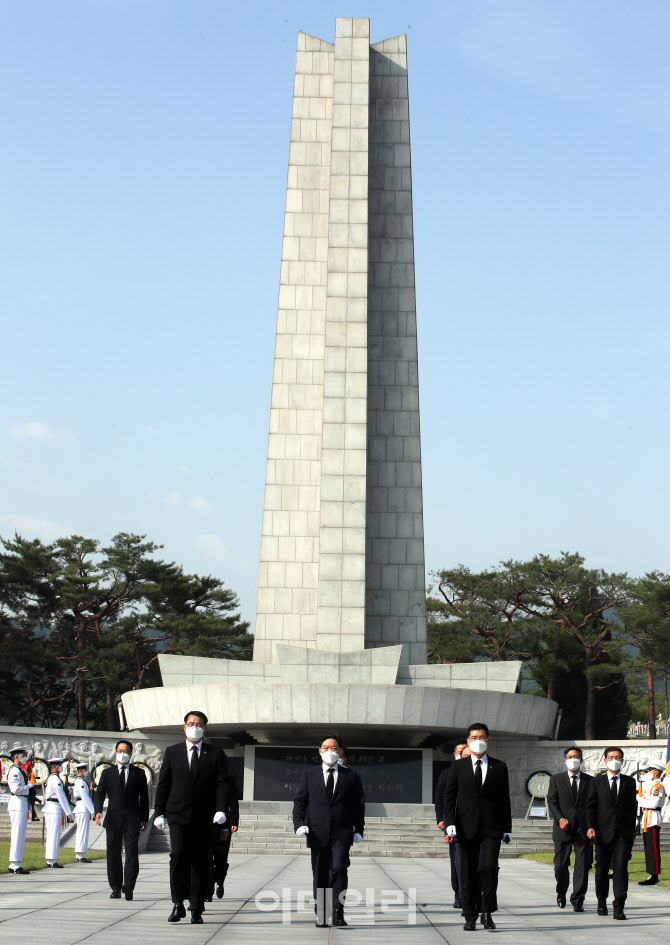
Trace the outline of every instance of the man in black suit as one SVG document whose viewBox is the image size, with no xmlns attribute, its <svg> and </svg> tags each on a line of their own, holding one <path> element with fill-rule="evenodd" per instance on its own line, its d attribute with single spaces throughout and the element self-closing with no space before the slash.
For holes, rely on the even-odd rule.
<svg viewBox="0 0 670 945">
<path fill-rule="evenodd" d="M 459 872 L 460 864 L 458 842 L 450 842 L 448 846 L 450 861 L 451 884 L 454 895 L 453 907 L 459 909 L 463 907 L 460 890 L 460 877 Z M 440 773 L 435 790 L 435 797 L 434 801 L 437 825 L 439 829 L 445 832 L 444 817 L 444 792 L 450 765 Z M 467 746 L 466 741 L 461 741 L 454 746 L 454 760 L 460 759 L 463 751 Z"/>
<path fill-rule="evenodd" d="M 564 750 L 565 771 L 551 776 L 548 794 L 548 806 L 553 818 L 554 864 L 558 908 L 565 908 L 570 879 L 569 872 L 570 858 L 573 848 L 575 857 L 573 880 L 573 891 L 570 899 L 574 912 L 584 912 L 583 903 L 587 892 L 589 865 L 589 841 L 595 839 L 596 808 L 594 778 L 581 770 L 582 750 L 576 746 Z"/>
<path fill-rule="evenodd" d="M 191 910 L 191 923 L 203 923 L 202 914 L 210 880 L 209 854 L 213 824 L 222 825 L 226 820 L 225 811 L 229 803 L 230 783 L 226 769 L 225 753 L 214 745 L 203 740 L 207 725 L 207 716 L 202 711 L 191 711 L 185 715 L 183 728 L 186 741 L 169 747 L 165 751 L 156 792 L 154 826 L 164 830 L 166 821 L 170 831 L 170 880 L 173 909 L 167 921 L 177 922 L 186 916 L 184 900 L 189 897 Z"/>
<path fill-rule="evenodd" d="M 476 895 L 478 865 L 481 870 L 481 901 L 482 923 L 486 929 L 496 929 L 491 914 L 497 910 L 498 860 L 501 841 L 510 842 L 512 829 L 508 771 L 504 762 L 488 756 L 489 729 L 484 723 L 478 722 L 469 725 L 467 742 L 472 755 L 454 762 L 449 771 L 444 796 L 444 819 L 447 837 L 453 841 L 457 836 L 460 847 L 460 867 L 461 893 L 465 918 L 464 931 L 475 931 L 478 914 Z"/>
<path fill-rule="evenodd" d="M 613 919 L 625 920 L 624 905 L 627 897 L 628 881 L 628 863 L 634 842 L 637 814 L 637 786 L 634 778 L 619 773 L 625 756 L 619 747 L 607 747 L 604 753 L 607 772 L 594 778 L 597 807 L 595 888 L 598 901 L 597 911 L 599 915 L 607 915 L 607 898 L 609 890 L 609 869 L 613 871 Z"/>
<path fill-rule="evenodd" d="M 293 808 L 293 824 L 297 836 L 306 836 L 311 855 L 317 927 L 327 927 L 330 918 L 333 926 L 347 926 L 343 912 L 343 894 L 347 888 L 347 869 L 350 864 L 349 852 L 352 843 L 362 841 L 364 828 L 364 794 L 360 777 L 353 769 L 338 765 L 341 746 L 338 736 L 329 736 L 322 740 L 319 751 L 321 760 L 320 764 L 302 774 Z"/>
<path fill-rule="evenodd" d="M 129 763 L 133 748 L 131 741 L 123 739 L 116 743 L 116 763 L 104 769 L 93 796 L 96 825 L 105 827 L 106 835 L 108 881 L 112 891 L 110 898 L 120 899 L 122 890 L 126 900 L 132 900 L 139 869 L 138 843 L 140 832 L 145 830 L 149 817 L 149 803 L 146 777 L 142 769 Z M 102 821 L 104 803 L 107 798 L 108 806 L 104 821 Z M 125 871 L 122 861 L 122 845 L 125 849 Z"/>
</svg>

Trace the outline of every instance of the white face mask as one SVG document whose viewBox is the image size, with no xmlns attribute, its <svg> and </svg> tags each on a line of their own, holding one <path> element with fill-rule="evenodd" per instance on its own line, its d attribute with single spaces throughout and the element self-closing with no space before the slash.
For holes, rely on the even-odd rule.
<svg viewBox="0 0 670 945">
<path fill-rule="evenodd" d="M 606 767 L 612 772 L 617 772 L 621 769 L 622 765 L 621 761 L 617 759 L 610 759 L 606 761 Z"/>
<path fill-rule="evenodd" d="M 128 763 L 130 759 L 130 754 L 123 752 L 117 752 L 116 757 L 118 764 L 124 765 Z"/>
<path fill-rule="evenodd" d="M 579 770 L 581 765 L 581 760 L 576 757 L 571 757 L 566 760 L 566 765 L 569 771 L 574 772 Z"/>
<path fill-rule="evenodd" d="M 193 726 L 188 726 L 185 730 L 185 734 L 188 739 L 197 742 L 201 740 L 204 734 L 204 729 L 199 726 L 195 726 L 191 725 Z"/>
<path fill-rule="evenodd" d="M 331 766 L 337 762 L 339 758 L 339 752 L 329 749 L 321 753 L 322 760 L 328 765 Z"/>
<path fill-rule="evenodd" d="M 488 742 L 483 739 L 477 739 L 469 743 L 470 748 L 472 753 L 479 755 L 486 753 L 487 749 Z"/>
</svg>

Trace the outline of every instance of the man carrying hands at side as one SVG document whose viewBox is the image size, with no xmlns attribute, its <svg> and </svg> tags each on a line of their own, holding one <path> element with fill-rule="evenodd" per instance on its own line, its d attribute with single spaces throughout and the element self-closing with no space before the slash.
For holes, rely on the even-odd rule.
<svg viewBox="0 0 670 945">
<path fill-rule="evenodd" d="M 569 874 L 570 856 L 574 848 L 573 892 L 570 899 L 574 912 L 582 912 L 588 885 L 589 859 L 589 842 L 595 839 L 596 811 L 595 789 L 593 776 L 581 771 L 582 749 L 573 746 L 564 751 L 565 770 L 551 776 L 548 795 L 548 806 L 553 818 L 554 864 L 558 908 L 565 908 L 570 879 Z"/>
</svg>

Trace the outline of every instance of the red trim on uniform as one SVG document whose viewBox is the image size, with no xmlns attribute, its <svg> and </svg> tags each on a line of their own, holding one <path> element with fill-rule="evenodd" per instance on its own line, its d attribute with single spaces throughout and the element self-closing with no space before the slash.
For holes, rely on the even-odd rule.
<svg viewBox="0 0 670 945">
<path fill-rule="evenodd" d="M 655 866 L 656 867 L 655 871 L 657 875 L 660 873 L 659 850 L 660 838 L 660 831 L 657 827 L 652 829 L 652 833 L 654 858 Z"/>
</svg>

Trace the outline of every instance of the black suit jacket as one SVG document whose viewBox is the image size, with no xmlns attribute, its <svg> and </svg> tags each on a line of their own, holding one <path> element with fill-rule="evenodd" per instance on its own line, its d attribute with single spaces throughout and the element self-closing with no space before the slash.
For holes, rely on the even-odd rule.
<svg viewBox="0 0 670 945">
<path fill-rule="evenodd" d="M 579 787 L 576 805 L 573 799 L 569 772 L 565 770 L 551 776 L 547 799 L 550 812 L 554 820 L 553 825 L 553 840 L 557 842 L 568 842 L 572 839 L 576 824 L 581 828 L 581 832 L 585 835 L 589 829 L 596 829 L 596 802 L 594 780 L 592 776 L 580 771 L 579 778 Z M 559 825 L 559 821 L 563 818 L 568 819 L 568 826 L 563 830 Z"/>
<path fill-rule="evenodd" d="M 102 813 L 106 797 L 108 801 L 107 811 L 103 824 L 104 828 L 120 829 L 126 821 L 135 824 L 149 821 L 149 803 L 146 777 L 141 769 L 131 764 L 129 765 L 125 789 L 122 791 L 118 766 L 114 764 L 103 770 L 93 796 L 95 814 Z"/>
<path fill-rule="evenodd" d="M 456 760 L 449 770 L 444 791 L 444 819 L 445 827 L 455 824 L 458 838 L 467 840 L 472 839 L 481 831 L 481 835 L 501 840 L 504 833 L 511 833 L 512 827 L 508 772 L 506 764 L 488 755 L 488 765 L 486 777 L 483 783 L 481 794 L 477 794 L 471 757 Z"/>
<path fill-rule="evenodd" d="M 353 842 L 353 832 L 363 834 L 365 805 L 363 788 L 359 775 L 350 768 L 339 766 L 336 786 L 330 803 L 327 795 L 322 764 L 303 772 L 293 806 L 293 821 L 295 830 L 302 826 L 308 826 L 307 843 L 308 847 L 316 849 L 329 845 L 331 838 L 336 839 L 349 847 Z"/>
<path fill-rule="evenodd" d="M 613 805 L 610 790 L 608 774 L 602 774 L 595 777 L 594 781 L 597 806 L 596 840 L 607 845 L 614 840 L 615 828 L 626 843 L 634 844 L 637 813 L 637 787 L 634 777 L 620 774 L 620 780 L 616 806 Z"/>
<path fill-rule="evenodd" d="M 225 812 L 229 805 L 231 783 L 227 774 L 225 752 L 211 743 L 203 742 L 196 775 L 192 776 L 187 757 L 187 743 L 184 741 L 166 748 L 164 755 L 155 797 L 155 814 L 165 816 L 169 824 L 173 823 L 185 826 L 194 822 L 211 824 L 215 813 L 219 811 Z"/>
<path fill-rule="evenodd" d="M 439 776 L 435 791 L 435 797 L 434 801 L 435 807 L 436 823 L 444 822 L 444 795 L 447 779 L 451 766 L 442 771 Z"/>
</svg>

